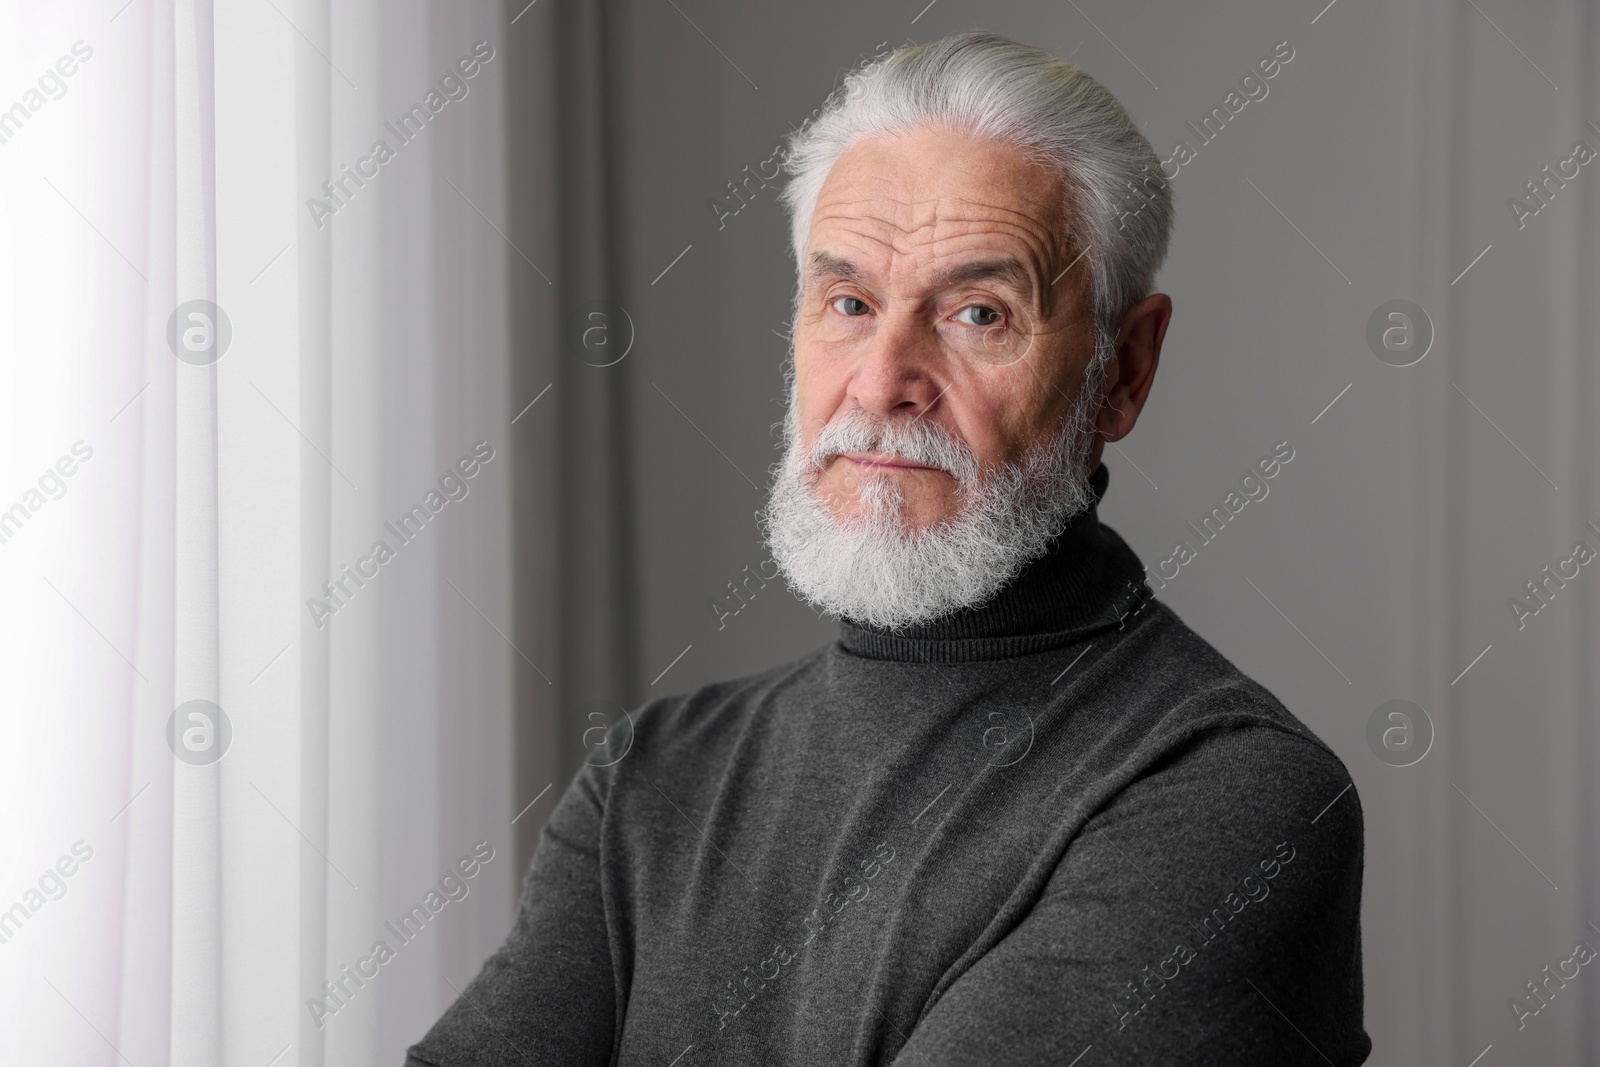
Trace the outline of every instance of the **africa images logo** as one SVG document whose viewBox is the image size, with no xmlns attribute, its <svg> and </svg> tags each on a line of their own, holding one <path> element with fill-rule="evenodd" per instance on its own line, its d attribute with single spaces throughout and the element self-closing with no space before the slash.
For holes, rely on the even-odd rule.
<svg viewBox="0 0 1600 1067">
<path fill-rule="evenodd" d="M 231 322 L 225 312 L 214 302 L 204 299 L 192 299 L 178 306 L 169 317 L 166 328 L 166 337 L 169 347 L 181 361 L 194 366 L 207 366 L 216 363 L 230 346 L 232 337 Z"/>
<path fill-rule="evenodd" d="M 398 150 L 419 136 L 449 103 L 463 101 L 471 91 L 469 83 L 495 56 L 495 50 L 486 40 L 475 44 L 470 55 L 461 57 L 453 67 L 440 76 L 436 87 L 430 87 L 422 102 L 413 104 L 393 122 L 386 122 L 384 126 L 397 142 L 393 147 L 383 138 L 374 141 L 368 154 L 357 159 L 353 170 L 349 164 L 342 164 L 339 173 L 323 183 L 323 198 L 313 196 L 306 200 L 307 210 L 320 231 L 326 226 L 327 219 L 341 211 L 367 182 L 378 177 L 382 168 L 398 157 Z"/>
<path fill-rule="evenodd" d="M 61 55 L 52 67 L 45 70 L 37 80 L 37 88 L 26 89 L 18 102 L 0 111 L 0 144 L 5 144 L 19 133 L 27 122 L 51 101 L 59 100 L 66 95 L 68 88 L 65 79 L 71 77 L 94 56 L 94 49 L 80 38 L 70 46 L 71 55 Z"/>
<path fill-rule="evenodd" d="M 382 568 L 398 558 L 399 550 L 415 541 L 448 504 L 465 500 L 470 492 L 470 483 L 496 455 L 493 447 L 487 440 L 475 443 L 471 455 L 464 455 L 438 479 L 436 488 L 430 488 L 420 503 L 414 503 L 393 522 L 387 521 L 382 525 L 396 542 L 392 547 L 386 537 L 377 539 L 368 554 L 357 559 L 354 568 L 346 562 L 322 586 L 323 597 L 307 597 L 306 607 L 319 631 L 325 627 L 328 619 L 346 607 L 366 584 L 380 574 Z"/>
<path fill-rule="evenodd" d="M 473 845 L 471 852 L 443 871 L 435 887 L 430 887 L 421 901 L 416 903 L 394 921 L 385 921 L 382 925 L 385 935 L 378 938 L 367 955 L 357 958 L 354 965 L 344 964 L 324 981 L 319 995 L 306 999 L 306 1006 L 318 1030 L 323 1029 L 329 1016 L 339 1014 L 367 983 L 377 978 L 383 967 L 398 957 L 399 951 L 417 939 L 448 904 L 464 901 L 470 893 L 470 881 L 497 855 L 494 847 L 484 839 Z M 395 943 L 390 945 L 389 934 Z"/>
<path fill-rule="evenodd" d="M 202 766 L 217 762 L 223 757 L 231 744 L 232 723 L 217 703 L 202 699 L 193 699 L 179 706 L 169 717 L 166 728 L 166 740 L 169 748 L 180 761 L 197 766 Z"/>
</svg>

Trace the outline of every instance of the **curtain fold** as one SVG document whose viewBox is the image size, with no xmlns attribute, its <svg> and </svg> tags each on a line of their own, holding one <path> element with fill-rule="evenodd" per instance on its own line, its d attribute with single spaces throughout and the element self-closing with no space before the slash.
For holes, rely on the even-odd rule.
<svg viewBox="0 0 1600 1067">
<path fill-rule="evenodd" d="M 176 1067 L 197 1067 L 222 1060 L 222 1030 L 224 822 L 222 780 L 225 764 L 205 758 L 226 740 L 221 708 L 219 587 L 218 412 L 217 364 L 210 358 L 221 342 L 221 317 L 207 311 L 218 299 L 213 33 L 212 6 L 204 0 L 176 0 L 173 13 L 174 143 L 174 281 L 181 302 L 170 327 L 181 357 L 175 382 L 174 665 L 174 751 L 197 757 L 191 762 L 179 758 L 171 764 L 173 881 L 172 922 L 172 1002 L 171 1063 Z"/>
</svg>

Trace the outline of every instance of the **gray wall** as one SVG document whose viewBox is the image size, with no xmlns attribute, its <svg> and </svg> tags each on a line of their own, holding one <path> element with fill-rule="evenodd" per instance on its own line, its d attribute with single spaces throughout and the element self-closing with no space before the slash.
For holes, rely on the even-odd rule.
<svg viewBox="0 0 1600 1067">
<path fill-rule="evenodd" d="M 1588 968 L 1520 1031 L 1506 1001 L 1583 939 L 1600 948 L 1596 877 L 1596 572 L 1587 567 L 1520 631 L 1506 603 L 1600 519 L 1595 461 L 1595 202 L 1600 162 L 1586 166 L 1520 231 L 1506 200 L 1583 138 L 1600 149 L 1594 68 L 1600 16 L 1580 0 L 1299 4 L 1007 3 L 909 5 L 674 3 L 538 6 L 509 29 L 521 52 L 523 96 L 510 101 L 517 242 L 556 280 L 520 277 L 514 326 L 522 395 L 554 382 L 542 438 L 519 454 L 519 633 L 556 657 L 555 684 L 524 677 L 521 796 L 557 782 L 522 829 L 524 852 L 582 753 L 585 699 L 632 701 L 763 668 L 831 639 L 833 627 L 775 583 L 720 627 L 710 603 L 765 556 L 754 521 L 774 452 L 792 270 L 775 186 L 720 224 L 711 203 L 819 104 L 844 68 L 877 47 L 982 26 L 1075 59 L 1118 94 L 1164 157 L 1181 138 L 1197 149 L 1175 182 L 1178 228 L 1160 284 L 1177 306 L 1154 392 L 1136 433 L 1106 455 L 1112 483 L 1102 512 L 1153 568 L 1258 458 L 1288 440 L 1296 456 L 1274 483 L 1158 595 L 1335 747 L 1353 773 L 1367 818 L 1366 969 L 1374 1064 L 1483 1062 L 1597 1063 L 1600 980 Z M 1420 303 L 1434 326 L 1428 356 L 1403 369 L 1379 361 L 1366 343 L 1368 316 L 1392 298 Z M 1436 735 L 1420 763 L 1391 767 L 1368 746 L 1368 719 L 1391 698 L 1421 705 Z M 1203 146 L 1188 129 L 1282 40 L 1296 55 L 1215 141 Z M 572 323 L 596 298 L 626 309 L 636 334 L 627 358 L 612 367 Z M 551 113 L 567 132 L 550 141 Z"/>
</svg>

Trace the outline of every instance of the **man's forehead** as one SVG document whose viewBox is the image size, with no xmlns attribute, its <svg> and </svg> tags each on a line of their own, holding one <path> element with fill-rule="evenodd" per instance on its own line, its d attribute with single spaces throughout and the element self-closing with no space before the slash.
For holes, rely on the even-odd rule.
<svg viewBox="0 0 1600 1067">
<path fill-rule="evenodd" d="M 1049 316 L 1055 306 L 1052 276 L 1058 277 L 1057 263 L 1064 262 L 1061 237 L 1017 224 L 999 224 L 994 221 L 949 220 L 908 233 L 867 224 L 855 216 L 818 219 L 812 226 L 812 241 L 806 269 L 807 285 L 821 285 L 839 279 L 862 285 L 902 285 L 933 290 L 953 289 L 969 284 L 990 283 L 1010 288 L 1038 313 Z"/>
<path fill-rule="evenodd" d="M 811 221 L 814 228 L 825 227 L 903 246 L 926 246 L 948 241 L 989 239 L 999 243 L 1018 239 L 1032 244 L 1050 237 L 1055 230 L 1042 215 L 1002 204 L 941 197 L 924 199 L 908 205 L 880 198 L 863 198 L 819 203 Z"/>
<path fill-rule="evenodd" d="M 909 190 L 896 182 L 846 174 L 835 184 L 831 176 L 813 210 L 811 227 L 844 230 L 899 247 L 926 246 L 954 240 L 969 242 L 986 238 L 998 244 L 1019 240 L 1034 245 L 1046 245 L 1061 231 L 1061 208 L 1055 199 L 1043 200 L 1002 180 L 982 185 L 949 182 L 940 187 Z"/>
<path fill-rule="evenodd" d="M 808 275 L 861 278 L 866 273 L 914 271 L 934 275 L 956 273 L 965 261 L 981 259 L 992 268 L 1009 263 L 1003 270 L 987 270 L 989 276 L 1020 282 L 1025 290 L 1046 283 L 1035 279 L 1065 252 L 1067 244 L 1059 182 L 1006 149 L 957 140 L 954 156 L 930 151 L 935 145 L 898 142 L 854 147 L 843 155 L 827 177 L 811 216 L 811 248 L 824 254 L 810 257 Z M 936 147 L 950 150 L 949 138 Z"/>
<path fill-rule="evenodd" d="M 978 207 L 988 203 L 999 208 L 1018 208 L 1038 216 L 1056 210 L 1061 192 L 1060 175 L 1019 146 L 989 139 L 978 139 L 942 130 L 926 128 L 902 134 L 869 137 L 846 148 L 832 164 L 822 186 L 821 199 L 870 200 L 893 205 L 902 212 L 928 211 L 939 199 L 965 200 Z"/>
</svg>

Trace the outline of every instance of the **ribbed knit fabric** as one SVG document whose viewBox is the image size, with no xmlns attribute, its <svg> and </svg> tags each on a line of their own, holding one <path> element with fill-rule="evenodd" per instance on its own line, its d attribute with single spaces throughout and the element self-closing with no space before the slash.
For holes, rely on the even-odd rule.
<svg viewBox="0 0 1600 1067">
<path fill-rule="evenodd" d="M 511 1065 L 893 1064 L 897 1067 L 1150 1064 L 1361 1064 L 1372 1047 L 1363 1029 L 1360 932 L 1363 818 L 1341 761 L 1282 706 L 1152 598 L 1134 552 L 1090 511 L 990 602 L 898 634 L 842 622 L 839 642 L 778 668 L 644 705 L 607 749 L 623 758 L 582 768 L 541 834 L 509 939 L 407 1058 L 412 1067 Z M 1098 497 L 1108 485 L 1103 465 L 1092 480 Z"/>
</svg>

